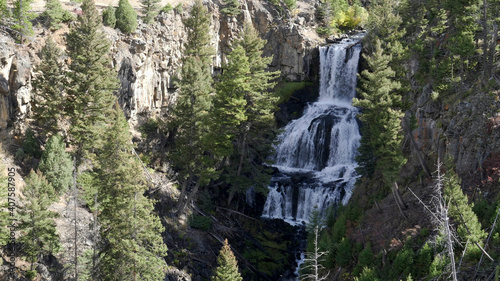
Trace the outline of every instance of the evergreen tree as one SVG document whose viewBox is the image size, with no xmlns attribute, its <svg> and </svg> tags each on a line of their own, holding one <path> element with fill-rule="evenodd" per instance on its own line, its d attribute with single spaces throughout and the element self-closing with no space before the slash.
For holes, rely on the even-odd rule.
<svg viewBox="0 0 500 281">
<path fill-rule="evenodd" d="M 144 16 L 143 17 L 143 21 L 147 24 L 151 23 L 156 15 L 157 15 L 160 9 L 161 8 L 159 4 L 162 0 L 141 0 L 142 11 Z"/>
<path fill-rule="evenodd" d="M 469 205 L 467 196 L 463 194 L 458 176 L 454 172 L 453 170 L 449 170 L 445 177 L 443 192 L 444 198 L 446 202 L 450 202 L 448 212 L 450 217 L 456 222 L 458 235 L 465 241 L 469 240 L 472 243 L 477 243 L 482 244 L 482 240 L 486 238 L 486 233 L 483 231 L 476 215 L 472 210 L 473 206 Z"/>
<path fill-rule="evenodd" d="M 115 10 L 112 5 L 109 5 L 103 12 L 103 24 L 112 28 L 114 28 L 116 24 L 116 21 Z"/>
<path fill-rule="evenodd" d="M 238 268 L 237 261 L 228 243 L 228 239 L 225 239 L 224 244 L 217 258 L 218 267 L 215 269 L 214 274 L 211 279 L 213 281 L 242 281 L 243 279 L 239 273 Z"/>
<path fill-rule="evenodd" d="M 61 2 L 58 0 L 48 0 L 46 3 L 45 8 L 45 12 L 42 14 L 47 18 L 49 26 L 53 29 L 59 29 L 60 27 L 60 23 L 63 22 L 70 20 L 72 17 L 70 13 L 62 7 Z"/>
<path fill-rule="evenodd" d="M 232 184 L 232 188 L 228 201 L 229 204 L 236 193 L 243 192 L 250 186 L 254 186 L 257 192 L 266 192 L 268 183 L 270 178 L 270 172 L 268 168 L 262 165 L 273 152 L 273 141 L 276 135 L 276 129 L 274 119 L 274 114 L 279 97 L 275 93 L 270 91 L 275 85 L 274 80 L 279 76 L 279 72 L 268 72 L 267 67 L 272 60 L 272 57 L 263 57 L 262 54 L 266 41 L 260 38 L 256 30 L 250 25 L 246 25 L 241 40 L 235 43 L 244 49 L 250 67 L 250 71 L 247 78 L 248 89 L 245 93 L 244 98 L 246 102 L 244 110 L 246 116 L 245 120 L 241 122 L 238 128 L 234 151 L 230 165 L 227 166 L 228 174 L 227 181 Z"/>
<path fill-rule="evenodd" d="M 10 11 L 8 7 L 7 2 L 6 0 L 0 0 L 0 23 L 4 23 L 4 20 L 7 20 L 8 17 L 10 17 Z"/>
<path fill-rule="evenodd" d="M 25 180 L 26 184 L 22 193 L 25 198 L 25 205 L 19 210 L 19 228 L 21 231 L 21 237 L 17 240 L 23 244 L 23 248 L 28 258 L 27 260 L 31 263 L 31 270 L 35 269 L 33 264 L 40 260 L 42 256 L 57 253 L 61 247 L 58 233 L 57 235 L 55 220 L 57 214 L 48 210 L 49 205 L 53 202 L 54 194 L 54 189 L 39 170 L 36 173 L 32 170 Z"/>
<path fill-rule="evenodd" d="M 393 81 L 395 73 L 389 65 L 393 56 L 384 54 L 380 40 L 376 39 L 374 52 L 369 56 L 364 55 L 369 67 L 361 73 L 359 91 L 361 99 L 353 99 L 353 105 L 360 107 L 364 110 L 360 117 L 364 124 L 362 131 L 363 137 L 361 141 L 359 150 L 360 154 L 357 158 L 358 163 L 371 175 L 376 169 L 382 173 L 385 184 L 389 186 L 397 179 L 400 168 L 406 161 L 402 153 L 402 146 L 401 119 L 404 115 L 399 108 L 401 101 L 401 96 L 394 91 L 400 88 L 400 83 Z"/>
<path fill-rule="evenodd" d="M 76 184 L 79 167 L 85 155 L 92 160 L 92 153 L 99 152 L 102 147 L 105 133 L 105 127 L 112 112 L 112 107 L 116 99 L 112 93 L 119 87 L 116 72 L 110 67 L 111 61 L 109 54 L 110 44 L 106 37 L 101 30 L 101 18 L 92 0 L 83 0 L 82 7 L 82 15 L 79 15 L 77 23 L 70 31 L 67 37 L 67 48 L 71 63 L 69 67 L 67 87 L 67 105 L 64 112 L 69 118 L 70 125 L 69 136 L 75 147 L 72 195 L 74 203 L 74 261 L 75 277 L 78 281 L 78 246 L 77 242 L 78 228 L 76 221 L 76 202 L 78 198 L 78 190 Z"/>
<path fill-rule="evenodd" d="M 65 143 L 60 135 L 54 135 L 48 141 L 39 164 L 39 168 L 44 174 L 56 191 L 59 194 L 66 191 L 72 180 L 73 164 L 70 156 L 65 150 Z"/>
<path fill-rule="evenodd" d="M 64 110 L 64 91 L 65 81 L 64 63 L 60 60 L 61 52 L 50 36 L 41 51 L 41 63 L 35 67 L 36 76 L 32 84 L 35 92 L 34 99 L 35 103 L 33 109 L 35 119 L 39 122 L 40 126 L 44 127 L 45 131 L 56 133 L 59 129 L 58 122 Z"/>
<path fill-rule="evenodd" d="M 111 68 L 111 57 L 109 56 L 110 44 L 105 35 L 101 30 L 101 19 L 92 0 L 84 0 L 82 7 L 82 12 L 75 27 L 71 29 L 67 37 L 67 44 L 68 54 L 71 59 L 70 71 L 66 74 L 69 78 L 67 89 L 67 104 L 65 112 L 68 116 L 71 124 L 70 133 L 73 142 L 77 145 L 76 158 L 77 164 L 81 159 L 83 153 L 91 150 L 95 151 L 102 145 L 100 141 L 105 133 L 103 126 L 108 123 L 108 118 L 112 111 L 112 107 L 116 99 L 113 93 L 118 87 L 117 73 Z"/>
<path fill-rule="evenodd" d="M 14 5 L 12 12 L 13 12 L 13 17 L 14 23 L 12 27 L 14 30 L 18 31 L 19 38 L 22 44 L 24 42 L 24 38 L 28 36 L 32 36 L 34 34 L 32 25 L 31 21 L 36 17 L 36 13 L 32 12 L 32 8 L 33 0 L 15 0 Z"/>
<path fill-rule="evenodd" d="M 130 33 L 136 30 L 137 26 L 137 14 L 132 6 L 128 0 L 120 0 L 117 8 L 115 12 L 116 20 L 116 27 L 120 29 L 124 33 Z"/>
<path fill-rule="evenodd" d="M 28 128 L 25 133 L 25 138 L 22 145 L 23 152 L 33 157 L 38 159 L 40 158 L 42 153 L 41 149 L 40 144 L 35 134 L 31 128 Z"/>
<path fill-rule="evenodd" d="M 237 16 L 241 11 L 239 0 L 228 0 L 224 1 L 224 6 L 221 10 L 222 13 L 227 15 L 230 16 Z"/>
<path fill-rule="evenodd" d="M 180 78 L 178 85 L 180 90 L 171 125 L 176 129 L 175 147 L 170 156 L 175 167 L 179 173 L 178 177 L 182 187 L 178 205 L 178 214 L 182 213 L 187 204 L 196 196 L 200 186 L 204 186 L 212 179 L 216 177 L 213 158 L 206 153 L 210 144 L 208 139 L 209 133 L 209 113 L 212 102 L 211 94 L 213 93 L 210 63 L 214 52 L 210 45 L 210 18 L 207 10 L 200 1 L 196 1 L 190 12 L 190 17 L 183 21 L 187 29 L 188 37 Z"/>
<path fill-rule="evenodd" d="M 166 265 L 163 258 L 166 254 L 167 249 L 163 242 L 161 235 L 164 229 L 159 219 L 154 213 L 153 203 L 143 195 L 146 190 L 142 170 L 133 155 L 131 138 L 127 123 L 121 110 L 117 108 L 114 112 L 112 124 L 106 137 L 104 148 L 98 159 L 97 172 L 99 179 L 99 188 L 97 194 L 98 207 L 99 211 L 100 233 L 104 244 L 100 252 L 99 271 L 102 275 L 102 280 L 141 280 L 154 281 L 163 279 L 166 271 Z"/>
</svg>

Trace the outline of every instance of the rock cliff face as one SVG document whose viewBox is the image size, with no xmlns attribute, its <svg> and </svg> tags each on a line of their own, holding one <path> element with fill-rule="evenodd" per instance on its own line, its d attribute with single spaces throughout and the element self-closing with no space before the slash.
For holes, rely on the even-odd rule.
<svg viewBox="0 0 500 281">
<path fill-rule="evenodd" d="M 189 7 L 186 3 L 184 11 L 180 14 L 174 11 L 160 14 L 154 23 L 149 25 L 140 24 L 135 33 L 128 36 L 110 28 L 103 27 L 112 43 L 112 53 L 114 65 L 121 83 L 119 94 L 119 101 L 130 121 L 135 124 L 139 113 L 146 113 L 155 115 L 168 113 L 168 109 L 175 103 L 175 87 L 173 81 L 180 69 L 183 49 L 183 45 L 186 41 L 186 32 L 182 20 L 188 16 Z M 205 0 L 204 3 L 212 16 L 212 26 L 211 30 L 212 44 L 216 52 L 213 63 L 214 71 L 220 71 L 232 41 L 237 38 L 246 23 L 251 23 L 268 42 L 265 48 L 265 56 L 273 56 L 271 70 L 281 70 L 284 80 L 293 81 L 314 80 L 317 73 L 317 67 L 314 63 L 315 49 L 322 41 L 314 33 L 314 0 L 309 3 L 301 2 L 301 12 L 293 15 L 284 7 L 278 8 L 266 1 L 256 0 L 239 0 L 242 8 L 240 15 L 231 17 L 221 13 L 219 8 L 224 4 L 219 0 Z M 6 128 L 9 122 L 17 123 L 27 117 L 30 112 L 32 68 L 38 58 L 34 50 L 40 48 L 45 32 L 38 30 L 36 39 L 28 46 L 16 45 L 8 36 L 3 36 L 0 45 L 0 129 Z"/>
</svg>

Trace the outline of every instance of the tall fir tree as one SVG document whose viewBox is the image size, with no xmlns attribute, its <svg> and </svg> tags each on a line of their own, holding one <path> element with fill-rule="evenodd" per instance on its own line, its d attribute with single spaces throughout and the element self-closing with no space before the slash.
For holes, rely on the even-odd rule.
<svg viewBox="0 0 500 281">
<path fill-rule="evenodd" d="M 141 2 L 143 17 L 143 21 L 147 24 L 151 23 L 158 13 L 161 7 L 159 3 L 162 1 L 160 0 L 142 0 Z"/>
<path fill-rule="evenodd" d="M 361 99 L 353 98 L 353 105 L 360 107 L 364 110 L 360 117 L 364 124 L 362 128 L 363 137 L 361 140 L 357 161 L 361 164 L 361 172 L 367 171 L 369 176 L 376 170 L 380 171 L 382 175 L 386 186 L 390 186 L 398 177 L 399 170 L 406 161 L 402 153 L 402 143 L 401 120 L 403 114 L 400 108 L 401 100 L 401 96 L 396 92 L 400 87 L 400 83 L 393 81 L 395 73 L 389 65 L 393 56 L 384 53 L 380 40 L 376 39 L 374 51 L 370 56 L 364 55 L 368 65 L 368 69 L 364 70 L 360 76 L 360 88 L 358 89 Z"/>
<path fill-rule="evenodd" d="M 31 270 L 34 270 L 34 264 L 40 260 L 42 256 L 57 253 L 60 249 L 60 239 L 56 229 L 56 225 L 54 219 L 58 216 L 55 212 L 48 210 L 49 205 L 53 202 L 55 193 L 54 189 L 44 176 L 40 171 L 34 172 L 33 169 L 25 180 L 26 184 L 23 191 L 23 195 L 26 203 L 19 211 L 19 227 L 22 236 L 17 240 L 23 244 L 23 249 L 27 256 L 27 260 L 31 263 Z"/>
<path fill-rule="evenodd" d="M 65 144 L 61 136 L 57 134 L 51 137 L 48 141 L 46 145 L 39 164 L 39 169 L 43 173 L 54 188 L 57 194 L 59 194 L 66 191 L 72 182 L 73 170 L 73 162 L 69 154 L 65 150 Z"/>
<path fill-rule="evenodd" d="M 279 97 L 271 90 L 275 85 L 274 80 L 279 76 L 279 72 L 270 72 L 266 70 L 273 57 L 263 57 L 263 51 L 266 41 L 260 38 L 256 30 L 248 23 L 244 29 L 241 40 L 235 43 L 244 49 L 250 69 L 246 82 L 248 83 L 248 89 L 245 93 L 244 98 L 246 102 L 244 109 L 246 119 L 240 123 L 235 142 L 235 152 L 233 155 L 231 163 L 228 167 L 228 180 L 232 185 L 228 202 L 229 204 L 235 194 L 246 191 L 250 186 L 254 186 L 257 192 L 265 192 L 270 176 L 270 172 L 266 166 L 262 165 L 273 152 L 273 141 L 276 135 L 276 129 L 274 119 L 274 114 Z"/>
<path fill-rule="evenodd" d="M 110 67 L 111 59 L 109 55 L 110 43 L 101 30 L 101 18 L 92 0 L 84 0 L 81 6 L 82 11 L 75 26 L 71 29 L 67 37 L 67 51 L 71 61 L 67 75 L 68 79 L 67 86 L 67 103 L 65 109 L 65 114 L 68 118 L 71 126 L 69 132 L 69 136 L 75 147 L 72 192 L 73 201 L 74 229 L 74 269 L 75 279 L 78 280 L 79 267 L 78 262 L 78 247 L 77 240 L 79 231 L 77 223 L 77 203 L 78 199 L 77 178 L 79 171 L 79 167 L 85 157 L 92 159 L 94 153 L 99 151 L 102 147 L 105 134 L 105 126 L 108 122 L 108 118 L 112 115 L 112 107 L 116 99 L 113 93 L 118 87 L 117 73 Z"/>
<path fill-rule="evenodd" d="M 118 89 L 117 72 L 111 68 L 110 43 L 101 29 L 101 18 L 92 0 L 84 0 L 82 4 L 82 14 L 78 18 L 78 22 L 70 31 L 67 37 L 67 49 L 71 62 L 69 66 L 69 70 L 66 74 L 69 79 L 67 86 L 67 104 L 65 112 L 71 124 L 70 133 L 72 140 L 77 146 L 77 159 L 79 162 L 83 152 L 98 149 L 105 133 L 103 126 L 107 124 L 108 118 L 112 112 L 112 107 L 116 99 L 113 93 Z"/>
<path fill-rule="evenodd" d="M 243 279 L 239 273 L 238 268 L 237 261 L 231 249 L 227 239 L 225 239 L 223 247 L 221 249 L 219 254 L 217 258 L 218 267 L 214 270 L 214 274 L 211 279 L 213 281 L 242 281 Z"/>
<path fill-rule="evenodd" d="M 137 14 L 132 6 L 128 0 L 120 0 L 117 8 L 115 12 L 116 20 L 116 27 L 120 29 L 123 33 L 130 33 L 136 30 L 137 26 Z"/>
<path fill-rule="evenodd" d="M 170 155 L 175 166 L 179 173 L 179 180 L 182 186 L 178 206 L 178 214 L 182 213 L 187 205 L 196 196 L 200 186 L 205 185 L 216 176 L 213 158 L 206 153 L 210 144 L 208 140 L 209 132 L 209 113 L 212 102 L 211 96 L 214 91 L 212 86 L 213 80 L 211 74 L 211 62 L 214 51 L 210 46 L 210 18 L 207 10 L 200 1 L 196 1 L 190 12 L 190 17 L 184 21 L 188 35 L 188 40 L 185 49 L 180 81 L 178 83 L 179 95 L 171 123 L 176 132 L 174 149 Z"/>
<path fill-rule="evenodd" d="M 41 60 L 40 64 L 36 66 L 34 71 L 36 75 L 32 83 L 35 94 L 34 99 L 35 103 L 33 109 L 35 119 L 39 122 L 39 125 L 43 127 L 46 132 L 56 133 L 59 129 L 58 122 L 64 110 L 65 100 L 64 96 L 65 84 L 65 76 L 64 65 L 61 59 L 61 51 L 50 36 L 41 51 Z"/>
<path fill-rule="evenodd" d="M 145 280 L 150 281 L 163 280 L 166 269 L 166 264 L 163 258 L 166 254 L 167 249 L 163 242 L 161 234 L 164 230 L 160 220 L 154 213 L 153 202 L 144 196 L 145 188 L 145 182 L 142 170 L 133 155 L 131 138 L 126 120 L 121 109 L 116 108 L 112 120 L 112 125 L 108 130 L 103 151 L 99 156 L 97 175 L 99 179 L 99 185 L 97 196 L 101 237 L 103 241 L 98 265 L 102 280 Z"/>
</svg>

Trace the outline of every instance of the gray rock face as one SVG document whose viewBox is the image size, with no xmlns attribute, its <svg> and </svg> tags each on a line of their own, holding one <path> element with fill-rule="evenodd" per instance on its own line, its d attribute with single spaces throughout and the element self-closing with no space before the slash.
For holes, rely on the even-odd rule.
<svg viewBox="0 0 500 281">
<path fill-rule="evenodd" d="M 138 114 L 143 113 L 150 115 L 167 114 L 176 99 L 176 89 L 173 82 L 179 71 L 182 64 L 183 47 L 187 39 L 183 21 L 188 15 L 188 8 L 181 15 L 173 11 L 166 13 L 161 13 L 151 25 L 140 24 L 134 34 L 125 35 L 107 27 L 102 28 L 112 43 L 111 51 L 113 66 L 117 71 L 121 86 L 119 93 L 119 101 L 131 123 L 136 123 Z M 274 57 L 270 66 L 270 70 L 281 70 L 284 79 L 292 81 L 315 80 L 314 72 L 310 70 L 316 67 L 313 61 L 316 47 L 324 41 L 318 38 L 314 30 L 314 0 L 300 4 L 306 8 L 292 17 L 287 9 L 278 9 L 267 1 L 257 0 L 240 0 L 242 10 L 240 14 L 234 17 L 220 13 L 221 0 L 205 0 L 204 2 L 212 16 L 211 27 L 212 45 L 216 51 L 213 62 L 214 73 L 217 73 L 222 67 L 233 41 L 238 38 L 246 23 L 251 23 L 267 41 L 263 55 Z M 43 32 L 27 47 L 14 44 L 13 40 L 3 35 L 0 45 L 0 129 L 5 129 L 10 121 L 17 124 L 29 115 L 31 108 L 31 84 L 32 68 L 38 58 L 33 50 L 40 48 L 44 40 L 43 35 L 47 32 Z"/>
<path fill-rule="evenodd" d="M 30 55 L 26 49 L 19 46 L 10 38 L 0 34 L 0 130 L 7 127 L 8 123 L 24 119 L 30 111 L 31 107 L 30 103 L 31 99 L 31 68 L 32 64 L 30 59 Z"/>
</svg>

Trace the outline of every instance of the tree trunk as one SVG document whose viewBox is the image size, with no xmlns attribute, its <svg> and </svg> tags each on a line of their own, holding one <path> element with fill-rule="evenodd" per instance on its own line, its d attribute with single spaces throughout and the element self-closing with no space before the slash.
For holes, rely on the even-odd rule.
<svg viewBox="0 0 500 281">
<path fill-rule="evenodd" d="M 199 181 L 197 181 L 193 189 L 189 194 L 187 198 L 183 203 L 178 210 L 178 213 L 179 215 L 183 213 L 188 204 L 193 200 L 198 191 L 200 185 Z"/>
<path fill-rule="evenodd" d="M 246 145 L 247 137 L 249 126 L 248 125 L 245 129 L 245 132 L 242 139 L 240 149 L 240 158 L 238 166 L 237 174 L 238 178 L 241 174 L 243 163 L 245 158 L 245 154 L 246 148 L 245 150 Z M 233 187 L 230 191 L 227 203 L 229 207 L 236 192 L 236 189 Z"/>
</svg>

